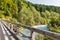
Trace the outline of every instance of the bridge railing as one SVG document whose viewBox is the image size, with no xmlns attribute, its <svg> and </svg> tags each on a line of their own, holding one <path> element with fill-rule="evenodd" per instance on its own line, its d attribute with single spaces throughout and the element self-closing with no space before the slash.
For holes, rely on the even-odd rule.
<svg viewBox="0 0 60 40">
<path fill-rule="evenodd" d="M 34 37 L 33 33 L 34 35 L 34 32 L 36 32 L 40 34 L 44 34 L 42 35 L 48 36 L 55 40 L 60 40 L 60 34 L 58 33 L 52 32 L 50 31 L 37 29 L 30 26 L 27 26 L 22 24 L 12 23 L 8 22 L 8 26 L 9 24 L 11 29 L 12 26 L 12 30 L 14 30 L 13 26 L 14 28 L 14 24 L 16 27 L 15 28 L 15 32 L 16 30 L 17 34 L 21 33 L 23 36 L 29 38 L 31 40 L 35 40 Z M 26 29 L 30 30 L 30 36 L 25 35 L 24 33 L 19 31 L 18 28 L 20 26 Z M 6 24 L 6 23 L 5 22 L 5 24 Z"/>
</svg>

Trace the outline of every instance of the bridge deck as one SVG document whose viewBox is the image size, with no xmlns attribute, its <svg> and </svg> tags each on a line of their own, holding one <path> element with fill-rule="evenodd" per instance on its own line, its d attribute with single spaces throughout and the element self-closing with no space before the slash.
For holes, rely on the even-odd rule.
<svg viewBox="0 0 60 40">
<path fill-rule="evenodd" d="M 0 40 L 15 40 L 12 35 L 2 23 L 0 21 Z"/>
<path fill-rule="evenodd" d="M 4 37 L 1 26 L 1 23 L 0 25 L 0 40 L 5 40 Z"/>
<path fill-rule="evenodd" d="M 46 35 L 52 38 L 52 39 L 54 39 L 54 40 L 60 40 L 60 34 L 59 33 L 51 32 L 51 31 L 41 30 L 28 26 L 22 24 L 11 23 L 10 25 L 13 28 L 14 26 L 12 25 L 11 24 L 15 24 L 17 28 L 18 26 L 22 26 L 23 28 L 30 30 L 31 32 L 30 32 L 30 35 L 29 38 L 30 40 L 34 40 L 34 35 L 32 34 L 35 32 L 42 34 L 46 36 Z M 20 39 L 20 34 L 19 37 L 16 34 L 14 34 L 14 31 L 11 31 L 10 27 L 8 27 L 9 25 L 3 21 L 0 21 L 0 40 L 22 40 Z M 16 33 L 19 33 L 21 31 L 17 30 L 18 28 L 14 30 L 17 30 L 17 32 Z M 19 32 L 18 31 L 19 31 Z M 22 33 L 23 34 L 23 33 Z"/>
</svg>

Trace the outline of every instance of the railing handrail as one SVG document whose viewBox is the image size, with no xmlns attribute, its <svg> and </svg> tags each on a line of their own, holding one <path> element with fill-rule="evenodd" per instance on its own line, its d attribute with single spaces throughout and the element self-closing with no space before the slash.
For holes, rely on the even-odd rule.
<svg viewBox="0 0 60 40">
<path fill-rule="evenodd" d="M 17 25 L 18 26 L 22 26 L 22 27 L 32 31 L 32 32 L 36 32 L 41 34 L 49 36 L 58 40 L 60 40 L 60 34 L 58 33 L 52 32 L 50 31 L 37 29 L 30 26 L 27 26 L 22 24 L 12 23 L 13 24 Z"/>
</svg>

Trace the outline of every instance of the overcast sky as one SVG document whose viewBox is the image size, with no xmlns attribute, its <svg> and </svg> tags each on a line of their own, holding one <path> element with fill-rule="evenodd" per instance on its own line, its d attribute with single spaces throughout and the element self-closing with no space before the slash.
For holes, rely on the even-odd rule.
<svg viewBox="0 0 60 40">
<path fill-rule="evenodd" d="M 35 4 L 42 4 L 49 5 L 60 6 L 60 0 L 27 0 Z"/>
</svg>

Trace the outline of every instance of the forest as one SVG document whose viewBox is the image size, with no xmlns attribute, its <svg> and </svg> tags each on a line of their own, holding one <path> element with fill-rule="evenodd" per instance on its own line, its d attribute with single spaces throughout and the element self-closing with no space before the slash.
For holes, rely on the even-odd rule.
<svg viewBox="0 0 60 40">
<path fill-rule="evenodd" d="M 60 33 L 60 17 L 59 19 L 60 15 L 60 7 L 56 6 L 52 6 L 41 4 L 34 4 L 28 1 L 24 0 L 0 0 L 0 19 L 5 20 L 11 20 L 9 21 L 14 22 L 24 24 L 28 26 L 40 25 L 47 24 L 50 31 L 56 32 Z"/>
</svg>

